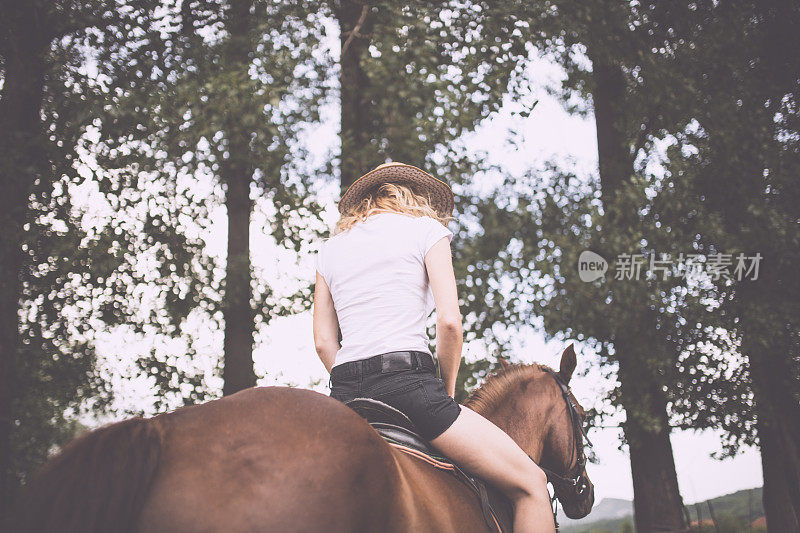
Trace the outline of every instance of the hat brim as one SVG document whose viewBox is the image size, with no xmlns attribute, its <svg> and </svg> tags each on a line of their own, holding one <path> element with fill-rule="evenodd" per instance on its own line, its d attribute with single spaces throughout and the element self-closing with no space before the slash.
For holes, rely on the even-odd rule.
<svg viewBox="0 0 800 533">
<path fill-rule="evenodd" d="M 417 193 L 427 197 L 435 211 L 442 217 L 451 217 L 454 207 L 454 197 L 451 189 L 447 184 L 422 170 L 416 167 L 400 163 L 389 163 L 372 170 L 359 178 L 351 184 L 342 196 L 338 204 L 338 209 L 341 214 L 345 214 L 359 204 L 361 200 L 384 183 L 395 183 L 409 186 Z"/>
</svg>

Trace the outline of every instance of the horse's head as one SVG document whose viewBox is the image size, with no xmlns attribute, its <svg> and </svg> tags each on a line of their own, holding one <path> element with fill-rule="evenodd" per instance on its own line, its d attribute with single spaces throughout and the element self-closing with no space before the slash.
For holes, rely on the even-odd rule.
<svg viewBox="0 0 800 533">
<path fill-rule="evenodd" d="M 503 428 L 545 471 L 567 516 L 574 519 L 588 515 L 594 503 L 594 488 L 586 472 L 586 459 L 584 448 L 588 441 L 583 428 L 586 413 L 569 389 L 569 383 L 576 366 L 576 354 L 571 344 L 562 354 L 558 372 L 542 365 L 509 365 L 502 361 L 504 368 L 488 379 L 486 383 L 473 394 L 466 404 Z"/>
<path fill-rule="evenodd" d="M 542 452 L 542 461 L 548 460 L 545 466 L 550 471 L 548 477 L 554 487 L 555 493 L 568 517 L 574 519 L 583 518 L 591 511 L 594 501 L 594 487 L 586 471 L 586 457 L 584 447 L 589 442 L 584 429 L 586 413 L 574 396 L 568 386 L 576 366 L 576 356 L 573 346 L 571 345 L 562 352 L 559 371 L 551 374 L 553 378 L 550 388 L 553 392 L 553 401 L 556 407 L 551 412 L 548 434 Z"/>
</svg>

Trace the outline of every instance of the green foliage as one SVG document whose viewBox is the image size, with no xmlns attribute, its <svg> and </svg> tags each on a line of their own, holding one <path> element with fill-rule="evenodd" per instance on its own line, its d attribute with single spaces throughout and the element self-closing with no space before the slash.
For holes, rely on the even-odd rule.
<svg viewBox="0 0 800 533">
<path fill-rule="evenodd" d="M 102 294 L 92 302 L 91 293 L 102 287 L 101 275 L 90 267 L 95 260 L 102 260 L 103 247 L 82 246 L 85 236 L 71 213 L 64 178 L 55 187 L 61 194 L 38 194 L 38 201 L 33 202 L 23 248 L 26 252 L 26 265 L 22 277 L 23 288 L 21 309 L 20 340 L 15 378 L 16 397 L 13 405 L 16 430 L 12 434 L 12 468 L 17 481 L 24 481 L 31 470 L 43 462 L 52 447 L 65 441 L 73 434 L 75 422 L 71 420 L 84 402 L 91 399 L 95 408 L 101 410 L 110 398 L 110 391 L 95 367 L 96 359 L 92 342 L 94 335 L 93 327 L 100 317 L 99 309 L 91 304 L 103 302 Z"/>
<path fill-rule="evenodd" d="M 569 110 L 583 114 L 592 108 L 597 81 L 591 64 L 608 64 L 619 70 L 624 84 L 623 106 L 613 110 L 614 125 L 630 158 L 612 192 L 601 180 L 576 177 L 566 168 L 545 166 L 518 178 L 506 180 L 501 191 L 487 201 L 475 200 L 470 211 L 484 232 L 469 246 L 483 257 L 467 267 L 467 297 L 490 305 L 482 320 L 487 331 L 493 323 L 529 324 L 541 315 L 546 331 L 557 337 L 571 337 L 591 343 L 613 373 L 622 339 L 648 373 L 635 376 L 662 389 L 675 426 L 724 429 L 728 437 L 724 453 L 734 453 L 739 444 L 753 442 L 754 420 L 747 365 L 738 353 L 740 313 L 729 307 L 735 286 L 723 279 L 715 286 L 672 279 L 613 280 L 615 264 L 602 282 L 584 283 L 577 278 L 578 253 L 591 249 L 611 261 L 621 253 L 701 254 L 750 252 L 773 248 L 773 264 L 782 270 L 780 308 L 761 308 L 760 338 L 775 337 L 774 325 L 784 317 L 796 317 L 795 278 L 788 275 L 797 248 L 796 200 L 796 172 L 792 172 L 797 136 L 793 94 L 763 81 L 777 63 L 786 68 L 783 81 L 789 84 L 797 63 L 781 47 L 770 60 L 761 55 L 771 44 L 755 21 L 768 17 L 761 8 L 718 9 L 711 3 L 684 5 L 653 2 L 645 4 L 545 2 L 528 3 L 506 2 L 485 5 L 513 26 L 525 28 L 530 41 L 564 67 L 567 75 L 558 93 Z M 749 115 L 730 91 L 733 86 L 756 95 Z M 621 389 L 614 389 L 608 397 L 612 405 L 620 403 Z M 763 159 L 771 157 L 780 170 L 764 170 Z M 760 144 L 753 144 L 755 123 L 759 128 Z M 789 340 L 773 350 L 792 351 Z M 747 37 L 730 30 L 731 25 L 743 28 Z M 771 103 L 773 112 L 756 114 Z M 662 155 L 657 142 L 670 145 Z M 788 323 L 784 331 L 798 331 Z M 746 242 L 732 235 L 745 234 Z"/>
<path fill-rule="evenodd" d="M 51 3 L 37 2 L 23 8 L 35 10 L 40 27 L 24 29 L 30 32 L 45 29 L 44 96 L 41 105 L 42 124 L 34 128 L 39 138 L 26 140 L 37 145 L 36 173 L 30 168 L 3 168 L 4 186 L 14 180 L 28 180 L 29 197 L 25 210 L 20 247 L 23 265 L 19 272 L 3 269 L 3 275 L 20 283 L 19 320 L 19 343 L 15 354 L 2 354 L 9 362 L 12 397 L 12 417 L 10 475 L 12 486 L 24 481 L 55 446 L 69 440 L 79 428 L 74 418 L 87 401 L 100 412 L 112 397 L 107 383 L 97 371 L 93 343 L 96 329 L 106 317 L 105 308 L 113 304 L 113 288 L 106 277 L 117 261 L 108 241 L 91 235 L 72 202 L 75 190 L 84 180 L 82 139 L 101 110 L 102 96 L 96 80 L 86 67 L 88 47 L 102 41 L 109 54 L 117 53 L 125 43 L 119 29 L 137 23 L 131 13 L 97 1 Z M 37 54 L 36 50 L 13 50 L 15 34 L 2 27 L 4 38 L 0 66 L 26 60 L 24 53 Z M 11 24 L 24 6 L 3 6 Z M 3 69 L 2 82 L 5 89 L 21 80 L 8 78 L 16 73 Z"/>
<path fill-rule="evenodd" d="M 15 477 L 22 482 L 53 448 L 72 436 L 75 417 L 85 407 L 102 413 L 113 397 L 106 370 L 99 368 L 94 346 L 99 331 L 150 339 L 154 348 L 137 358 L 138 372 L 149 375 L 156 391 L 154 410 L 199 401 L 218 393 L 191 361 L 198 352 L 188 323 L 220 321 L 223 280 L 217 259 L 208 255 L 209 210 L 219 202 L 219 187 L 199 196 L 196 179 L 211 179 L 228 156 L 226 133 L 238 128 L 250 135 L 251 173 L 263 208 L 272 209 L 268 229 L 280 245 L 296 250 L 304 249 L 320 209 L 310 198 L 309 186 L 319 172 L 306 168 L 296 141 L 303 127 L 316 120 L 328 63 L 324 56 L 310 57 L 319 45 L 319 24 L 308 4 L 257 2 L 250 40 L 250 66 L 243 71 L 221 68 L 232 45 L 222 30 L 227 3 L 134 1 L 111 4 L 90 1 L 49 4 L 40 13 L 52 28 L 43 112 L 46 134 L 40 156 L 47 171 L 35 185 L 24 235 L 25 266 L 22 272 L 21 333 L 12 441 Z M 288 301 L 258 282 L 253 302 L 263 325 L 273 317 L 309 307 L 310 287 Z M 169 339 L 179 340 L 182 350 L 166 343 Z"/>
<path fill-rule="evenodd" d="M 104 191 L 126 199 L 131 211 L 114 223 L 143 228 L 145 238 L 131 243 L 130 258 L 140 261 L 143 254 L 151 254 L 161 276 L 136 281 L 157 291 L 153 301 L 141 306 L 137 301 L 123 319 L 139 334 L 183 338 L 188 354 L 156 348 L 139 360 L 140 369 L 150 375 L 159 390 L 182 402 L 197 402 L 219 393 L 207 381 L 209 377 L 184 363 L 196 353 L 193 336 L 185 327 L 188 317 L 202 320 L 212 328 L 221 329 L 227 300 L 221 261 L 208 253 L 209 210 L 223 203 L 232 179 L 246 181 L 255 198 L 255 207 L 269 212 L 267 231 L 279 246 L 298 251 L 307 249 L 305 243 L 319 231 L 320 207 L 309 192 L 313 182 L 327 171 L 307 168 L 297 136 L 317 119 L 320 100 L 324 100 L 328 58 L 315 54 L 322 36 L 319 18 L 307 4 L 258 1 L 243 18 L 235 14 L 246 2 L 167 2 L 150 15 L 146 31 L 129 39 L 126 55 L 100 54 L 99 60 L 114 70 L 108 81 L 106 105 L 99 138 L 93 147 L 103 170 L 97 177 Z M 274 292 L 252 269 L 244 283 L 255 289 L 248 306 L 259 328 L 269 323 L 273 317 L 300 311 L 310 304 L 310 286 L 287 300 Z M 197 196 L 200 188 L 210 188 L 209 195 Z M 156 409 L 170 405 L 157 398 Z M 131 269 L 135 263 L 125 263 L 119 270 Z"/>
<path fill-rule="evenodd" d="M 396 160 L 431 163 L 435 153 L 466 132 L 471 131 L 479 121 L 498 109 L 510 87 L 524 86 L 522 59 L 527 57 L 525 42 L 521 35 L 489 11 L 470 3 L 455 2 L 433 3 L 416 1 L 408 3 L 380 2 L 371 8 L 370 16 L 374 17 L 372 33 L 380 38 L 369 39 L 368 55 L 362 62 L 368 80 L 365 89 L 374 106 L 368 109 L 370 146 L 361 148 L 373 154 L 364 160 L 380 161 L 389 156 Z"/>
<path fill-rule="evenodd" d="M 800 166 L 798 143 L 800 136 L 797 107 L 799 62 L 796 55 L 787 51 L 799 45 L 795 29 L 800 14 L 797 5 L 737 4 L 737 9 L 730 10 L 703 4 L 702 23 L 686 28 L 674 38 L 692 42 L 692 51 L 676 56 L 692 83 L 681 93 L 693 111 L 694 120 L 675 136 L 692 150 L 681 159 L 670 160 L 669 171 L 691 184 L 691 192 L 701 198 L 706 209 L 702 239 L 704 247 L 732 253 L 762 254 L 758 280 L 715 279 L 720 314 L 748 360 L 747 373 L 740 378 L 750 381 L 757 367 L 764 368 L 754 390 L 756 406 L 763 415 L 797 421 L 800 398 L 800 357 L 797 350 L 800 309 L 800 283 L 795 275 L 800 239 L 797 204 L 800 193 L 797 177 Z M 739 443 L 754 443 L 755 425 L 739 424 L 729 430 L 728 452 L 733 452 Z M 793 439 L 799 439 L 795 424 Z M 753 417 L 753 411 L 741 415 Z"/>
<path fill-rule="evenodd" d="M 473 362 L 463 361 L 458 372 L 455 389 L 456 393 L 455 398 L 457 402 L 462 403 L 466 400 L 470 393 L 484 378 L 498 367 L 498 363 L 493 363 L 487 359 L 480 359 Z"/>
</svg>

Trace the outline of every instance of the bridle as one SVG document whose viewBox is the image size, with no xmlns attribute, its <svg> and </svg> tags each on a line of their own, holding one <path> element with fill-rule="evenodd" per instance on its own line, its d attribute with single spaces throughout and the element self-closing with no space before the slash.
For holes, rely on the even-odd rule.
<svg viewBox="0 0 800 533">
<path fill-rule="evenodd" d="M 546 474 L 549 482 L 556 486 L 578 487 L 577 494 L 581 494 L 586 487 L 579 484 L 587 461 L 584 448 L 586 444 L 589 448 L 593 446 L 586 433 L 581 423 L 577 408 L 571 398 L 570 389 L 555 372 L 547 368 L 542 368 L 554 378 L 560 389 L 570 417 L 573 431 L 571 442 L 570 457 L 577 457 L 576 463 L 563 474 L 558 474 L 544 467 L 539 466 Z"/>
<path fill-rule="evenodd" d="M 579 414 L 576 405 L 572 400 L 569 387 L 565 384 L 556 372 L 548 368 L 541 368 L 554 378 L 560 389 L 568 411 L 572 427 L 571 451 L 569 457 L 577 457 L 576 462 L 563 474 L 559 474 L 540 465 L 541 470 L 545 472 L 548 480 L 554 487 L 554 493 L 552 499 L 554 520 L 556 521 L 556 530 L 558 530 L 558 524 L 556 518 L 558 489 L 562 487 L 575 488 L 575 495 L 581 495 L 589 487 L 583 474 L 587 459 L 585 453 L 585 446 L 593 447 L 581 423 Z"/>
</svg>

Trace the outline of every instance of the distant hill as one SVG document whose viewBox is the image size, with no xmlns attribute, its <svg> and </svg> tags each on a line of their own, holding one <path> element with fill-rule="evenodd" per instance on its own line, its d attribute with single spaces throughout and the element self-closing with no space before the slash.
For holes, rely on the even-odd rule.
<svg viewBox="0 0 800 533">
<path fill-rule="evenodd" d="M 720 517 L 725 515 L 741 521 L 754 520 L 764 515 L 762 496 L 762 487 L 744 490 L 715 498 L 710 500 L 712 510 L 715 516 Z M 687 508 L 693 522 L 698 519 L 697 512 L 699 506 L 701 518 L 705 520 L 711 518 L 708 501 L 697 504 L 687 504 Z"/>
<path fill-rule="evenodd" d="M 735 531 L 737 527 L 742 526 L 763 516 L 762 488 L 754 488 L 740 491 L 701 502 L 686 505 L 690 518 L 694 522 L 698 520 L 698 509 L 703 524 L 711 518 L 709 506 L 718 522 L 727 525 L 726 530 Z M 617 533 L 621 531 L 633 531 L 625 523 L 632 524 L 633 510 L 633 501 L 614 498 L 605 498 L 596 504 L 589 516 L 580 520 L 569 520 L 559 507 L 558 519 L 563 533 Z"/>
<path fill-rule="evenodd" d="M 565 531 L 570 531 L 569 527 L 602 521 L 615 520 L 620 520 L 633 515 L 633 502 L 629 500 L 614 498 L 604 498 L 594 506 L 589 516 L 580 520 L 572 520 L 568 518 L 563 514 L 563 510 L 559 507 L 558 517 L 559 523 Z"/>
</svg>

